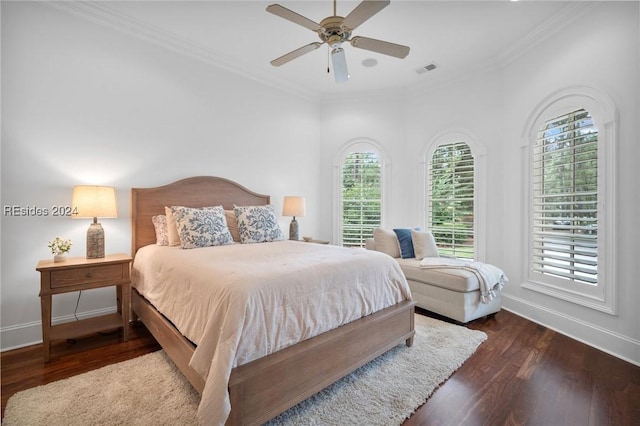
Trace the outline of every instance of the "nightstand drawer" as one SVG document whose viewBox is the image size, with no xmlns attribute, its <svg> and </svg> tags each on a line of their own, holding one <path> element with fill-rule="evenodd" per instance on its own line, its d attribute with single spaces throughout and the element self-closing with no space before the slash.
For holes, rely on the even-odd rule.
<svg viewBox="0 0 640 426">
<path fill-rule="evenodd" d="M 81 268 L 77 268 L 66 270 L 51 271 L 51 280 L 50 285 L 52 289 L 56 288 L 72 286 L 82 284 L 86 284 L 97 283 L 107 281 L 119 281 L 125 278 L 122 264 L 113 264 L 115 265 L 92 266 Z"/>
</svg>

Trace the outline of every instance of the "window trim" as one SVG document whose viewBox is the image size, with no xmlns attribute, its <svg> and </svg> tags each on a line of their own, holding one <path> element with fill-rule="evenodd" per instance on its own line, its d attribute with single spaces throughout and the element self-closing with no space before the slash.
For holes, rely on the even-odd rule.
<svg viewBox="0 0 640 426">
<path fill-rule="evenodd" d="M 526 213 L 526 223 L 524 227 L 523 282 L 521 287 L 613 315 L 617 314 L 616 255 L 616 223 L 615 218 L 617 178 L 617 111 L 610 98 L 595 88 L 586 86 L 574 86 L 558 90 L 545 98 L 536 106 L 527 120 L 522 132 L 523 169 L 524 173 L 523 178 L 522 204 Z M 554 279 L 532 271 L 531 265 L 533 216 L 532 211 L 533 186 L 531 180 L 531 170 L 532 152 L 539 131 L 547 120 L 581 108 L 589 112 L 598 131 L 598 284 L 594 286 L 587 286 L 564 280 Z"/>
<path fill-rule="evenodd" d="M 347 155 L 357 152 L 375 152 L 378 156 L 381 166 L 381 226 L 385 227 L 385 219 L 387 216 L 387 196 L 390 183 L 388 170 L 390 166 L 390 160 L 386 153 L 380 144 L 372 139 L 362 137 L 351 140 L 345 143 L 339 153 L 333 165 L 334 171 L 334 182 L 333 186 L 335 191 L 333 214 L 334 233 L 333 240 L 338 245 L 342 245 L 342 223 L 341 219 L 342 215 L 342 165 Z"/>
<path fill-rule="evenodd" d="M 480 261 L 486 261 L 486 226 L 479 226 L 486 223 L 486 150 L 479 137 L 467 129 L 449 129 L 439 133 L 428 142 L 423 152 L 420 168 L 421 172 L 422 191 L 421 221 L 424 225 L 425 229 L 429 229 L 428 219 L 429 193 L 427 185 L 429 165 L 431 158 L 439 146 L 458 142 L 464 142 L 470 147 L 474 162 L 474 259 Z"/>
</svg>

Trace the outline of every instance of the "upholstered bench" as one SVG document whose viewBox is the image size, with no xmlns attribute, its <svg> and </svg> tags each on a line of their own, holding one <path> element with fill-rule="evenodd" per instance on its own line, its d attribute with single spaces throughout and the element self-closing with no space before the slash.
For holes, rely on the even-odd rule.
<svg viewBox="0 0 640 426">
<path fill-rule="evenodd" d="M 378 228 L 374 232 L 374 238 L 366 240 L 366 248 L 383 252 L 395 258 L 405 275 L 417 305 L 422 308 L 463 323 L 498 312 L 501 308 L 500 289 L 506 277 L 499 283 L 490 283 L 489 288 L 492 293 L 491 297 L 482 297 L 481 284 L 482 275 L 472 268 L 466 267 L 455 267 L 452 260 L 444 257 L 439 258 L 436 245 L 430 233 L 410 230 L 400 234 L 406 237 L 407 233 L 411 236 L 410 240 L 413 247 L 413 258 L 410 252 L 403 255 L 398 237 L 394 230 Z M 402 241 L 406 248 L 408 241 Z M 430 262 L 422 262 L 426 257 Z M 470 262 L 474 264 L 479 262 Z"/>
</svg>

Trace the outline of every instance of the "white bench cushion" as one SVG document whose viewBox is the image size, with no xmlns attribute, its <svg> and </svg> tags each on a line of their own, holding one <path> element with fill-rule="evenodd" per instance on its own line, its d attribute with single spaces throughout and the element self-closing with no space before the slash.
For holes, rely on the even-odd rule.
<svg viewBox="0 0 640 426">
<path fill-rule="evenodd" d="M 441 269 L 433 268 L 424 268 L 420 267 L 420 260 L 414 259 L 396 259 L 405 275 L 408 280 L 443 288 L 459 292 L 466 292 L 479 291 L 480 285 L 476 274 L 471 271 L 464 269 L 459 269 L 445 268 Z"/>
</svg>

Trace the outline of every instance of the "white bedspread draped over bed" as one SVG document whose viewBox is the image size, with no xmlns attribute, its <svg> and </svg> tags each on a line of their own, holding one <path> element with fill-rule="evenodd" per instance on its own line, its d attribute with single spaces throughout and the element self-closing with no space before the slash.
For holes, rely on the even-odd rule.
<svg viewBox="0 0 640 426">
<path fill-rule="evenodd" d="M 190 364 L 206 381 L 198 414 L 204 424 L 224 424 L 230 412 L 228 381 L 232 368 L 272 353 L 405 300 L 412 299 L 409 287 L 397 262 L 384 254 L 372 251 L 289 241 L 258 244 L 241 244 L 185 250 L 175 247 L 145 246 L 136 254 L 132 272 L 132 285 L 197 346 Z"/>
</svg>

